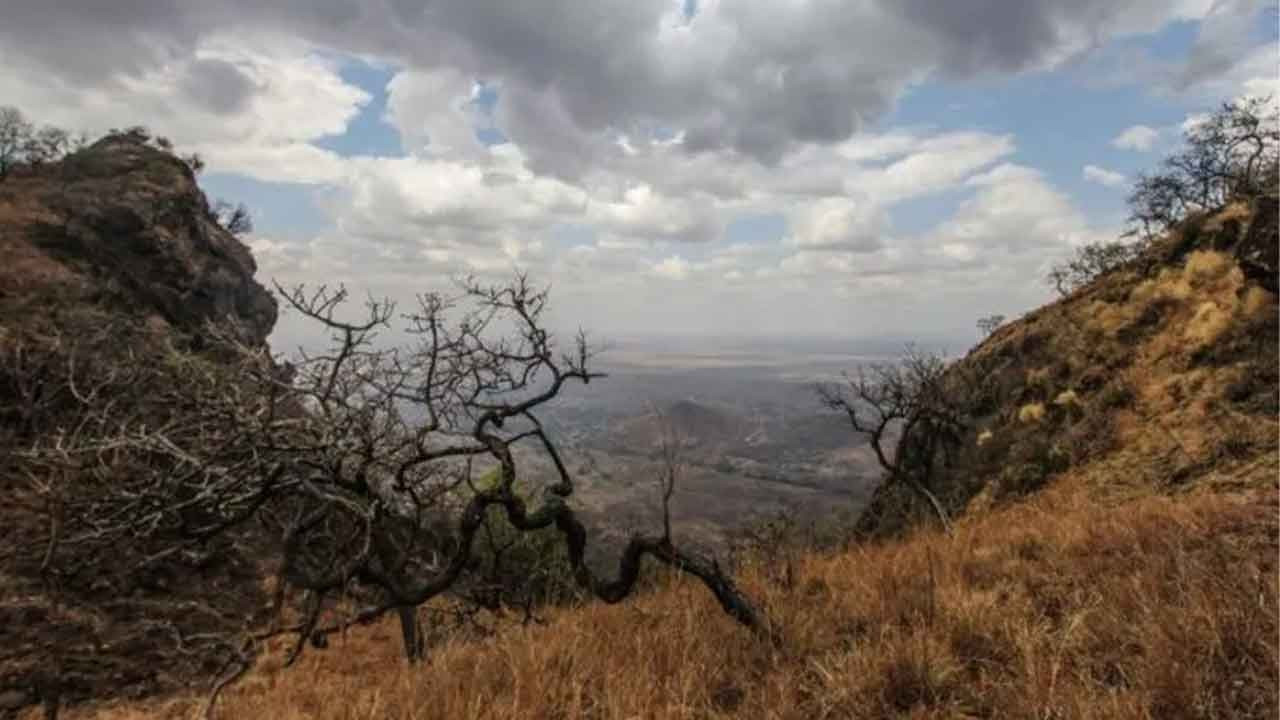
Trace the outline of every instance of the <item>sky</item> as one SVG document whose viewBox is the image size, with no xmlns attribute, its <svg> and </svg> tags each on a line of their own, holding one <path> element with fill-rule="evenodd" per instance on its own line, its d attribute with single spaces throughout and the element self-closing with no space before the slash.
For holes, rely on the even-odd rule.
<svg viewBox="0 0 1280 720">
<path fill-rule="evenodd" d="M 0 105 L 15 105 L 35 121 L 95 133 L 141 123 L 207 161 L 201 184 L 210 196 L 246 204 L 256 222 L 249 243 L 264 283 L 344 284 L 359 298 L 367 293 L 409 304 L 417 291 L 448 290 L 461 274 L 499 281 L 519 270 L 552 289 L 553 326 L 605 337 L 972 337 L 976 318 L 995 313 L 1015 317 L 1051 299 L 1044 272 L 1081 243 L 1115 237 L 1123 228 L 1128 185 L 1178 144 L 1183 124 L 1230 98 L 1276 92 L 1279 47 L 1276 4 L 1249 0 L 625 0 L 510 2 L 499 0 L 6 0 L 0 33 Z M 276 347 L 304 343 L 315 329 L 285 313 L 272 340 Z"/>
</svg>

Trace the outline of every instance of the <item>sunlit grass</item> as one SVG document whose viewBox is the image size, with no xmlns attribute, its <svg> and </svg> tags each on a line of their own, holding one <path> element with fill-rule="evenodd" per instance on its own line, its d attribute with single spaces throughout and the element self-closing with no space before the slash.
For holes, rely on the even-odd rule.
<svg viewBox="0 0 1280 720">
<path fill-rule="evenodd" d="M 1059 488 L 1026 503 L 960 522 L 953 537 L 923 531 L 904 541 L 800 557 L 789 584 L 778 583 L 763 557 L 744 569 L 744 585 L 777 621 L 785 641 L 776 649 L 751 637 L 722 614 L 701 587 L 678 579 L 620 606 L 598 605 L 551 612 L 545 624 L 509 625 L 490 638 L 452 638 L 433 649 L 428 663 L 411 669 L 401 661 L 394 624 L 353 631 L 324 651 L 312 651 L 294 668 L 280 669 L 275 655 L 225 694 L 215 716 L 222 718 L 414 718 L 865 718 L 898 717 L 1130 718 L 1264 718 L 1277 712 L 1277 493 L 1271 489 L 1242 494 L 1204 494 L 1174 499 L 1154 495 L 1113 507 L 1099 507 L 1087 494 Z M 196 717 L 202 712 L 202 693 L 177 699 L 82 709 L 66 716 L 115 719 Z"/>
</svg>

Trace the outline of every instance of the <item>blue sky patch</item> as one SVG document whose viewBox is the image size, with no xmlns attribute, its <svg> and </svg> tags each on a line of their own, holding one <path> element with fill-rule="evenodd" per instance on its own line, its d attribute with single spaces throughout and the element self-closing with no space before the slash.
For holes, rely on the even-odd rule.
<svg viewBox="0 0 1280 720">
<path fill-rule="evenodd" d="M 394 157 L 404 155 L 400 133 L 385 118 L 388 98 L 387 85 L 398 71 L 391 67 L 372 64 L 357 58 L 348 58 L 339 70 L 339 75 L 347 83 L 361 88 L 370 94 L 371 98 L 350 122 L 344 133 L 325 137 L 315 142 L 316 146 L 332 151 L 344 156 L 359 156 Z"/>
</svg>

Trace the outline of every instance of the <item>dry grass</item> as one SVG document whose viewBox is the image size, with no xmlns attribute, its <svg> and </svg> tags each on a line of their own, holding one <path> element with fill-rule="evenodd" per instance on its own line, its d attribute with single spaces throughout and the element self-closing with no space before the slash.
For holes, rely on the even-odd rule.
<svg viewBox="0 0 1280 720">
<path fill-rule="evenodd" d="M 1090 390 L 1077 390 L 1076 400 L 1087 409 L 1081 435 L 1090 421 L 1108 441 L 1100 451 L 1089 447 L 1073 456 L 1073 466 L 1060 480 L 1083 480 L 1099 488 L 1175 488 L 1220 469 L 1226 472 L 1275 448 L 1280 428 L 1273 407 L 1276 362 L 1274 338 L 1277 319 L 1276 296 L 1246 281 L 1233 258 L 1224 252 L 1200 250 L 1190 253 L 1182 265 L 1166 267 L 1147 281 L 1118 276 L 1092 289 L 1093 296 L 1070 309 L 1076 327 L 1083 328 L 1081 350 L 1092 355 L 1076 364 L 1100 374 Z M 1067 380 L 1073 387 L 1087 378 L 1071 376 Z"/>
<path fill-rule="evenodd" d="M 1080 398 L 1074 390 L 1068 389 L 1059 393 L 1054 400 L 1054 404 L 1058 406 L 1069 407 L 1075 407 L 1081 404 Z"/>
<path fill-rule="evenodd" d="M 1182 328 L 1182 333 L 1161 333 L 1153 350 L 1159 354 L 1172 354 L 1197 350 L 1211 346 L 1235 328 L 1245 328 L 1262 317 L 1265 310 L 1274 306 L 1274 299 L 1257 287 L 1246 288 L 1245 278 L 1230 255 L 1214 251 L 1196 251 L 1189 255 L 1183 267 L 1164 268 L 1159 275 L 1136 286 L 1126 302 L 1117 304 L 1099 302 L 1093 307 L 1100 329 L 1113 337 L 1148 317 L 1153 308 L 1159 308 L 1169 324 Z"/>
<path fill-rule="evenodd" d="M 1205 493 L 1178 499 L 1152 496 L 1105 508 L 1084 492 L 1058 486 L 1029 501 L 961 522 L 952 538 L 926 531 L 899 542 L 801 558 L 792 583 L 783 586 L 761 564 L 744 570 L 745 587 L 764 600 L 786 637 L 780 650 L 758 642 L 723 617 L 705 591 L 678 580 L 630 603 L 559 611 L 544 626 L 509 627 L 490 639 L 451 639 L 435 649 L 428 664 L 411 670 L 400 663 L 393 625 L 367 630 L 306 656 L 297 668 L 277 670 L 270 659 L 224 697 L 218 717 L 298 719 L 415 718 L 926 718 L 1265 718 L 1277 713 L 1277 494 L 1274 488 L 1245 494 Z M 111 720 L 193 717 L 201 707 L 197 697 L 82 710 L 67 717 Z"/>
<path fill-rule="evenodd" d="M 1031 403 L 1023 406 L 1019 409 L 1018 416 L 1019 421 L 1023 423 L 1036 423 L 1042 421 L 1045 416 L 1046 410 L 1043 403 Z"/>
</svg>

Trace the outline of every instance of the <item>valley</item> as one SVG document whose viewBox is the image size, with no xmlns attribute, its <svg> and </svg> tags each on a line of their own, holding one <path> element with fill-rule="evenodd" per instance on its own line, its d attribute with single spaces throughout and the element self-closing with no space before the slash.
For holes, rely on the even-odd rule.
<svg viewBox="0 0 1280 720">
<path fill-rule="evenodd" d="M 645 339 L 646 351 L 626 342 L 603 351 L 596 365 L 608 376 L 584 386 L 575 384 L 549 406 L 542 420 L 559 443 L 577 487 L 573 500 L 603 533 L 606 547 L 635 530 L 652 530 L 661 525 L 659 479 L 662 471 L 664 438 L 675 441 L 680 474 L 671 507 L 674 530 L 686 541 L 712 549 L 721 548 L 727 532 L 783 511 L 803 521 L 834 513 L 855 514 L 868 500 L 879 471 L 873 454 L 842 417 L 819 407 L 815 383 L 838 380 L 841 373 L 891 353 L 889 342 L 872 346 L 879 355 L 860 355 L 801 344 L 761 349 L 744 340 L 725 344 L 725 348 L 688 353 L 677 341 Z M 543 479 L 553 476 L 552 464 L 539 452 L 530 452 L 522 461 L 532 477 Z"/>
</svg>

